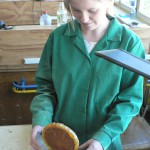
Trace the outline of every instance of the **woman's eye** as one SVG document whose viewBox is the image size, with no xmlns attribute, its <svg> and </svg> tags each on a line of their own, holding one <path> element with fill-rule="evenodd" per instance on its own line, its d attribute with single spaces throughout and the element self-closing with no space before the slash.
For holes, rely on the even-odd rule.
<svg viewBox="0 0 150 150">
<path fill-rule="evenodd" d="M 72 10 L 75 12 L 79 12 L 79 10 L 75 9 Z"/>
<path fill-rule="evenodd" d="M 95 10 L 89 10 L 90 13 L 95 13 L 97 11 Z"/>
</svg>

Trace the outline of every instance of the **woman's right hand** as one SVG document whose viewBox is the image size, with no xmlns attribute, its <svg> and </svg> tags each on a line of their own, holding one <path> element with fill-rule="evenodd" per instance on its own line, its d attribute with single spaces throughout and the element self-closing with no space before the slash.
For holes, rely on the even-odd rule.
<svg viewBox="0 0 150 150">
<path fill-rule="evenodd" d="M 42 132 L 44 127 L 39 125 L 36 125 L 32 130 L 30 139 L 30 143 L 33 149 L 36 150 L 41 150 L 36 141 L 36 138 L 37 134 Z"/>
</svg>

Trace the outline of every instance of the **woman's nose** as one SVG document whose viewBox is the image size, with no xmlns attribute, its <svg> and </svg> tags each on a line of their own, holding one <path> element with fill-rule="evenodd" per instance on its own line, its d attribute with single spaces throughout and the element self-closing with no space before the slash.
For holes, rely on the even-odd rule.
<svg viewBox="0 0 150 150">
<path fill-rule="evenodd" d="M 82 13 L 80 17 L 80 21 L 83 23 L 84 23 L 88 22 L 89 18 L 88 14 L 86 13 Z"/>
</svg>

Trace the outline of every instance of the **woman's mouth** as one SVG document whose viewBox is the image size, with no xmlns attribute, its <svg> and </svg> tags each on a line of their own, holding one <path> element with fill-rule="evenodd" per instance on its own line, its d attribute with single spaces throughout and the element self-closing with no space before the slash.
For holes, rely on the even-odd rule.
<svg viewBox="0 0 150 150">
<path fill-rule="evenodd" d="M 89 26 L 93 23 L 92 22 L 90 23 L 83 23 L 83 25 L 88 26 Z"/>
</svg>

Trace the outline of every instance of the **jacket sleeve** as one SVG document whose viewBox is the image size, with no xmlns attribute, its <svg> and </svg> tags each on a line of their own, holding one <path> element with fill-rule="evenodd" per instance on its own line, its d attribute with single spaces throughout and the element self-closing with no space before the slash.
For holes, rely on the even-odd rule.
<svg viewBox="0 0 150 150">
<path fill-rule="evenodd" d="M 56 102 L 56 95 L 55 90 L 53 85 L 52 76 L 52 62 L 53 38 L 53 34 L 52 31 L 44 47 L 44 49 L 42 53 L 40 61 L 37 72 L 36 71 L 36 76 L 35 78 L 37 86 L 37 90 L 36 95 L 33 99 L 31 103 L 30 109 L 33 115 L 32 121 L 32 125 L 33 127 L 36 125 L 46 126 L 48 124 L 52 122 L 53 113 Z"/>
<path fill-rule="evenodd" d="M 104 150 L 106 150 L 116 137 L 120 136 L 120 134 L 122 134 L 128 126 L 134 116 L 136 116 L 139 112 L 142 104 L 143 96 L 143 77 L 126 69 L 123 69 L 122 78 L 120 85 L 120 91 L 116 97 L 115 100 L 110 107 L 106 122 L 105 123 L 98 131 L 93 137 L 93 139 L 95 139 L 99 141 L 103 146 Z M 144 52 L 144 48 L 142 44 L 140 38 L 136 43 L 129 48 L 129 49 L 133 49 L 130 51 L 133 55 L 134 54 L 139 57 L 143 58 L 145 57 Z"/>
</svg>

